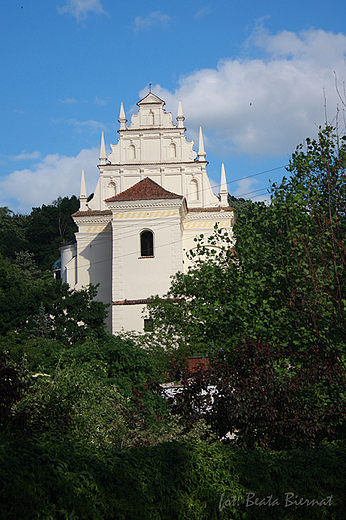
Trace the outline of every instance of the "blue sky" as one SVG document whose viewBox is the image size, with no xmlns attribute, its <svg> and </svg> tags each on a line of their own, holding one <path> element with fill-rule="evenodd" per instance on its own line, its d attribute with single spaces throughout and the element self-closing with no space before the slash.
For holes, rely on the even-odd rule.
<svg viewBox="0 0 346 520">
<path fill-rule="evenodd" d="M 30 212 L 31 207 L 49 203 L 59 196 L 79 194 L 80 169 L 85 168 L 88 193 L 94 192 L 98 175 L 97 168 L 101 131 L 105 132 L 107 151 L 117 140 L 119 109 L 122 100 L 128 120 L 136 107 L 136 102 L 148 92 L 148 84 L 153 83 L 152 91 L 166 101 L 166 110 L 177 116 L 178 100 L 182 101 L 188 140 L 197 139 L 199 125 L 203 128 L 209 176 L 216 184 L 220 180 L 221 162 L 225 164 L 230 193 L 247 198 L 265 198 L 269 180 L 279 181 L 285 173 L 284 166 L 297 145 L 307 136 L 316 137 L 318 126 L 325 123 L 324 91 L 326 100 L 328 122 L 334 122 L 338 105 L 341 132 L 343 128 L 342 101 L 338 99 L 335 87 L 335 73 L 341 91 L 346 77 L 344 58 L 346 51 L 346 2 L 278 1 L 148 1 L 117 2 L 109 0 L 11 0 L 0 5 L 0 61 L 1 65 L 0 96 L 2 123 L 0 129 L 0 205 L 19 212 Z M 276 170 L 245 179 L 241 178 L 272 169 Z"/>
</svg>

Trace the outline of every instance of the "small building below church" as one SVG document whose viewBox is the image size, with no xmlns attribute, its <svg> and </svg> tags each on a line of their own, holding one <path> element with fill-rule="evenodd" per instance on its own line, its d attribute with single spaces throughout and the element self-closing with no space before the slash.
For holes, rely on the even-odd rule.
<svg viewBox="0 0 346 520">
<path fill-rule="evenodd" d="M 182 106 L 179 100 L 177 124 L 172 123 L 172 115 L 164 110 L 165 102 L 151 92 L 137 103 L 139 111 L 132 116 L 129 126 L 121 103 L 119 120 L 120 126 L 118 143 L 110 145 L 112 152 L 107 157 L 103 132 L 98 166 L 100 174 L 93 198 L 88 203 L 83 171 L 81 180 L 80 209 L 72 216 L 78 227 L 75 239 L 61 248 L 61 279 L 75 289 L 79 289 L 90 284 L 98 285 L 98 299 L 110 305 L 107 327 L 113 334 L 122 330 L 144 331 L 147 322 L 146 299 L 155 294 L 162 296 L 169 290 L 171 276 L 179 271 L 186 272 L 190 264 L 185 252 L 195 248 L 194 238 L 202 234 L 206 236 L 212 234 L 215 223 L 232 234 L 234 215 L 228 204 L 228 193 L 225 172 L 222 164 L 221 172 L 220 197 L 214 196 L 206 170 L 207 164 L 202 132 L 200 128 L 198 154 L 193 148 L 194 143 L 186 140 Z"/>
</svg>

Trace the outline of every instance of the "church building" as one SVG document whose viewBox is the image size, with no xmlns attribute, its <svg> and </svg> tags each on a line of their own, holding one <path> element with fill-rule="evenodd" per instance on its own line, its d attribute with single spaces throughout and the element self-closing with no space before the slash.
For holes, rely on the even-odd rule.
<svg viewBox="0 0 346 520">
<path fill-rule="evenodd" d="M 232 210 L 228 205 L 228 193 L 224 167 L 221 168 L 221 180 L 219 197 L 213 194 L 206 170 L 207 164 L 202 132 L 200 128 L 198 154 L 193 148 L 194 143 L 186 140 L 182 106 L 179 100 L 177 124 L 172 123 L 172 114 L 164 111 L 165 102 L 151 92 L 138 102 L 139 111 L 133 115 L 128 126 L 122 102 L 119 119 L 120 126 L 118 143 L 110 145 L 112 151 L 107 158 L 104 137 L 102 133 L 99 163 L 99 179 L 92 199 L 88 202 L 83 170 L 81 179 L 80 208 L 72 217 L 79 228 L 74 241 L 61 247 L 61 279 L 75 289 L 79 289 L 90 284 L 98 285 L 98 299 L 110 305 L 108 323 L 109 330 L 113 333 L 123 330 L 143 331 L 148 324 L 146 310 L 147 298 L 154 294 L 164 295 L 169 289 L 171 276 L 179 271 L 186 272 L 190 264 L 185 253 L 195 247 L 194 237 L 201 235 L 210 236 L 216 222 L 231 234 L 234 216 Z"/>
</svg>

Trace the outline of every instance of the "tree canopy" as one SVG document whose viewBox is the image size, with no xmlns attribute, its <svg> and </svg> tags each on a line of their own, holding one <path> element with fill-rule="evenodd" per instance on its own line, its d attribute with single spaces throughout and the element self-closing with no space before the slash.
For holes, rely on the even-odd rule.
<svg viewBox="0 0 346 520">
<path fill-rule="evenodd" d="M 229 236 L 219 229 L 206 241 L 202 235 L 197 240 L 197 248 L 190 254 L 195 263 L 186 274 L 179 273 L 173 277 L 170 290 L 164 298 L 153 297 L 149 305 L 156 335 L 170 339 L 167 343 L 185 355 L 208 354 L 212 362 L 210 368 L 197 374 L 183 373 L 184 390 L 176 399 L 174 407 L 182 416 L 184 425 L 192 425 L 201 412 L 220 437 L 236 430 L 238 442 L 247 447 L 257 446 L 276 449 L 315 444 L 344 436 L 345 431 L 346 405 L 345 395 L 346 279 L 346 142 L 333 133 L 333 128 L 327 127 L 319 132 L 318 140 L 307 139 L 305 147 L 301 145 L 292 156 L 288 170 L 290 177 L 272 186 L 270 203 L 251 203 L 246 212 L 239 210 L 234 230 L 236 242 L 232 243 Z"/>
<path fill-rule="evenodd" d="M 12 262 L 16 261 L 18 255 L 23 255 L 24 252 L 30 253 L 33 261 L 39 270 L 50 270 L 54 262 L 59 257 L 58 247 L 70 240 L 78 229 L 70 216 L 78 210 L 79 202 L 76 196 L 69 197 L 59 198 L 48 205 L 32 208 L 30 215 L 23 215 L 14 213 L 6 207 L 0 208 L 0 254 Z"/>
<path fill-rule="evenodd" d="M 198 240 L 193 265 L 186 274 L 179 273 L 173 278 L 170 290 L 164 298 L 154 297 L 149 305 L 157 332 L 166 331 L 191 354 L 231 348 L 234 343 L 249 337 L 273 341 L 303 349 L 318 342 L 326 348 L 344 350 L 345 326 L 345 298 L 346 237 L 345 230 L 346 185 L 345 178 L 346 144 L 334 135 L 330 127 L 319 132 L 318 140 L 307 140 L 306 148 L 300 145 L 292 156 L 288 170 L 291 176 L 272 186 L 270 203 L 251 203 L 245 212 L 239 211 L 234 231 L 236 241 L 234 246 L 227 235 L 218 229 L 206 243 L 202 235 Z"/>
</svg>

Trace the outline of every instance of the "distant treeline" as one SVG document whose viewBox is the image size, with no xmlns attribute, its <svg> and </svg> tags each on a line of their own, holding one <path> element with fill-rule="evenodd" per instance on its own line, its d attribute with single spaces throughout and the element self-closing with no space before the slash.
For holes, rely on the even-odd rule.
<svg viewBox="0 0 346 520">
<path fill-rule="evenodd" d="M 70 197 L 59 198 L 48 205 L 33 208 L 29 215 L 16 214 L 7 207 L 0 207 L 0 254 L 16 266 L 24 269 L 29 268 L 44 271 L 50 269 L 59 256 L 58 248 L 72 238 L 77 228 L 70 216 L 79 209 L 79 202 L 74 195 Z"/>
</svg>

